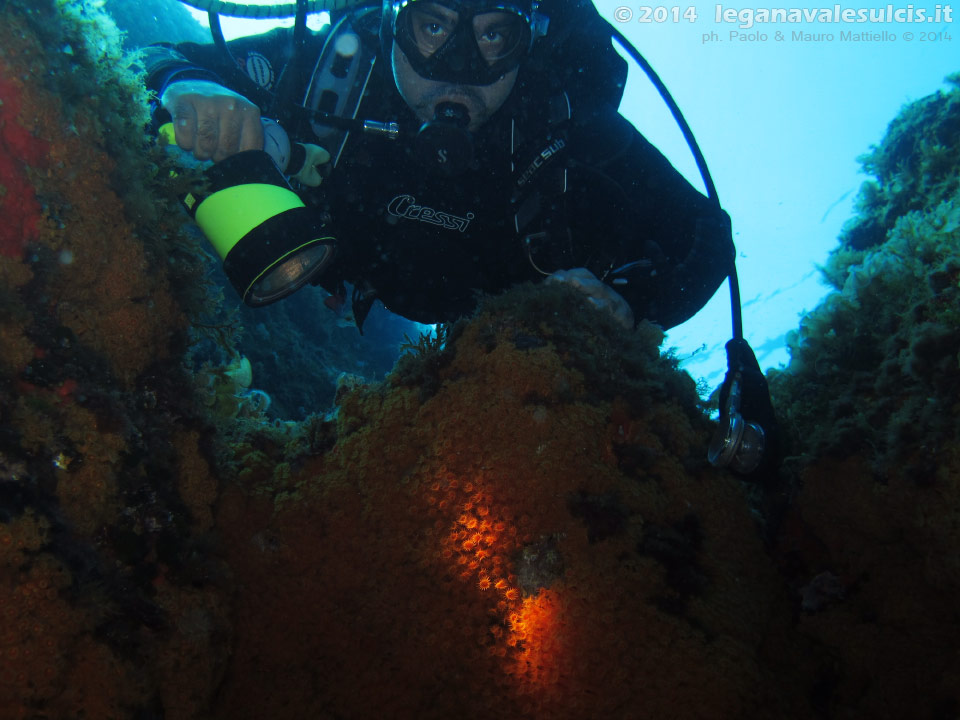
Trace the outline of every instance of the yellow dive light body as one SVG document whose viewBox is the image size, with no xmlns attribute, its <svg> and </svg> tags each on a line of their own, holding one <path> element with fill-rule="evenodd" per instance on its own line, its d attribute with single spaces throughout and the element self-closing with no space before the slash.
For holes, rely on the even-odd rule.
<svg viewBox="0 0 960 720">
<path fill-rule="evenodd" d="M 212 166 L 204 173 L 209 182 L 204 193 L 189 193 L 181 199 L 183 204 L 221 258 L 228 279 L 246 304 L 255 307 L 271 303 L 289 295 L 317 276 L 330 262 L 334 255 L 335 238 L 327 231 L 315 212 L 306 207 L 290 186 L 269 154 L 260 149 L 235 154 Z M 173 127 L 163 126 L 161 135 L 172 133 Z"/>
</svg>

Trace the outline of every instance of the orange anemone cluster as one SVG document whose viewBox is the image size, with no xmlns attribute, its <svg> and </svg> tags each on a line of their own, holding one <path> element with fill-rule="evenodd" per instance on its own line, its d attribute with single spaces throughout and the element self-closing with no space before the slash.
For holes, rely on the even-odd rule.
<svg viewBox="0 0 960 720">
<path fill-rule="evenodd" d="M 442 472 L 444 479 L 432 482 L 425 496 L 428 507 L 428 516 L 434 518 L 433 525 L 442 538 L 439 553 L 441 558 L 449 562 L 451 567 L 463 582 L 475 582 L 479 591 L 496 590 L 502 599 L 495 604 L 499 613 L 509 610 L 509 604 L 519 599 L 519 590 L 516 585 L 516 576 L 510 572 L 510 557 L 518 546 L 518 532 L 515 526 L 505 521 L 506 514 L 504 509 L 496 507 L 490 493 L 484 491 L 482 481 L 461 481 L 447 472 Z"/>
<path fill-rule="evenodd" d="M 425 497 L 429 509 L 427 514 L 441 538 L 438 556 L 462 582 L 475 585 L 482 595 L 482 603 L 486 605 L 490 623 L 486 649 L 492 657 L 505 659 L 500 667 L 504 674 L 514 677 L 517 687 L 539 685 L 550 657 L 556 657 L 556 647 L 552 647 L 549 639 L 556 636 L 556 628 L 552 627 L 553 608 L 546 591 L 537 597 L 522 597 L 513 561 L 518 552 L 533 537 L 520 533 L 508 508 L 497 504 L 481 476 L 463 482 L 445 469 L 438 473 L 441 479 L 431 482 Z"/>
</svg>

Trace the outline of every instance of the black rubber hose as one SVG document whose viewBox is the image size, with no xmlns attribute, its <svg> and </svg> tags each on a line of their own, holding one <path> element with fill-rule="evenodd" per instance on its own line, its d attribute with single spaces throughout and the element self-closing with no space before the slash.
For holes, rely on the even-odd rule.
<svg viewBox="0 0 960 720">
<path fill-rule="evenodd" d="M 712 179 L 701 151 L 690 128 L 677 105 L 665 85 L 651 66 L 635 47 L 621 32 L 611 25 L 610 30 L 611 34 L 631 57 L 643 70 L 657 90 L 670 111 L 693 155 L 710 200 L 720 209 L 721 205 Z M 731 263 L 730 271 L 728 276 L 731 304 L 733 339 L 743 340 L 742 312 L 738 278 L 734 258 Z"/>
</svg>

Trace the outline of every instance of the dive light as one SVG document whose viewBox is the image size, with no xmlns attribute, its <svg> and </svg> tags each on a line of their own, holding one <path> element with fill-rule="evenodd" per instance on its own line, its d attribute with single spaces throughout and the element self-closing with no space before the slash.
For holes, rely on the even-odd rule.
<svg viewBox="0 0 960 720">
<path fill-rule="evenodd" d="M 318 276 L 334 257 L 336 242 L 316 213 L 305 206 L 286 180 L 278 164 L 286 166 L 290 163 L 291 147 L 285 132 L 277 124 L 265 121 L 265 149 L 237 153 L 211 166 L 203 173 L 209 182 L 202 192 L 191 192 L 180 199 L 221 258 L 225 274 L 246 305 L 259 307 L 284 298 Z M 174 129 L 169 124 L 161 128 L 161 134 L 170 139 Z"/>
</svg>

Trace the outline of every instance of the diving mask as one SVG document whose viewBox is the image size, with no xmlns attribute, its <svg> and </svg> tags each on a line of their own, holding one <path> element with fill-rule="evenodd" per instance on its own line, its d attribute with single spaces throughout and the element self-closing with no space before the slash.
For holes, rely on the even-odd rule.
<svg viewBox="0 0 960 720">
<path fill-rule="evenodd" d="M 453 0 L 389 0 L 385 5 L 381 38 L 386 50 L 392 38 L 404 53 L 416 73 L 425 79 L 469 85 L 490 85 L 518 66 L 530 51 L 535 40 L 546 34 L 548 19 L 537 11 L 537 3 L 528 4 L 490 0 L 475 2 L 457 2 Z"/>
</svg>

